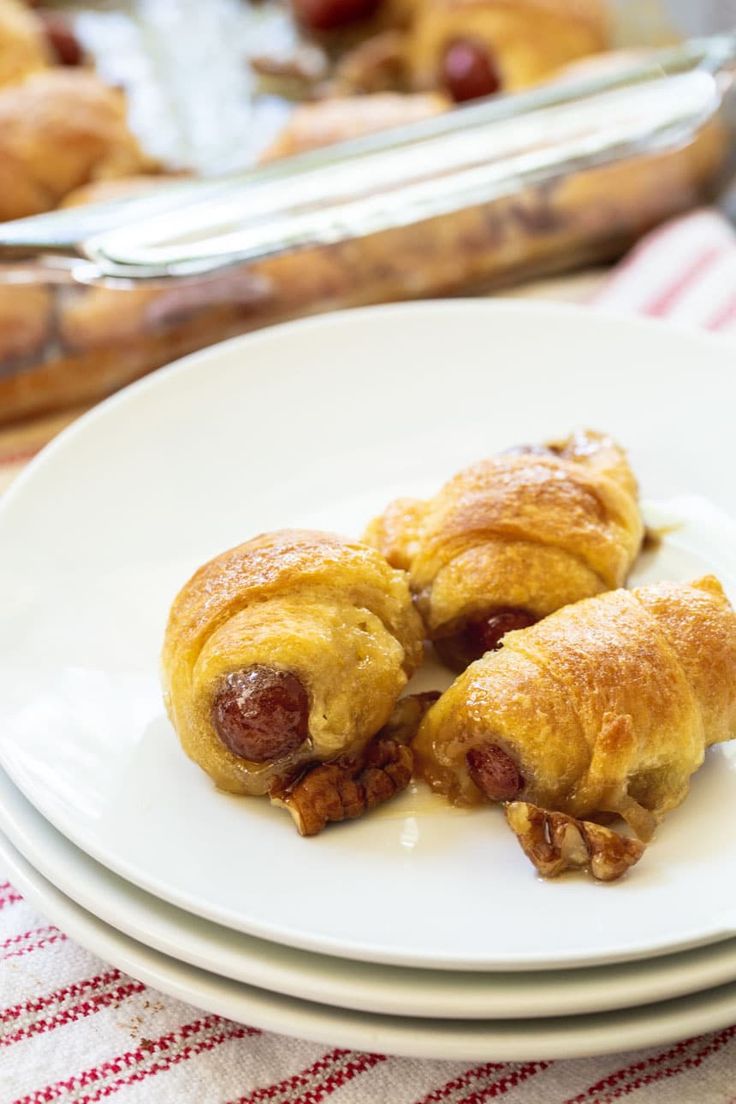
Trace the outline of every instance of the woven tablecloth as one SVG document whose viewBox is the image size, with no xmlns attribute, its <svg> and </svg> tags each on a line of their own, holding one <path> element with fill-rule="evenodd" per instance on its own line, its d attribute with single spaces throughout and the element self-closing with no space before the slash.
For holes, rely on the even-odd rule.
<svg viewBox="0 0 736 1104">
<path fill-rule="evenodd" d="M 736 1026 L 660 1048 L 583 1060 L 467 1063 L 411 1060 L 337 1049 L 267 1033 L 205 1013 L 156 992 L 85 951 L 33 910 L 5 877 L 0 866 L 0 1104 L 92 1104 L 112 1096 L 127 1104 L 331 1104 L 480 1104 L 502 1098 L 510 1104 L 602 1104 L 631 1098 L 642 1104 L 736 1104 Z M 670 319 L 736 337 L 736 234 L 717 213 L 702 210 L 651 234 L 589 297 L 594 306 Z M 5 472 L 16 471 L 64 419 L 59 417 L 5 439 Z"/>
</svg>

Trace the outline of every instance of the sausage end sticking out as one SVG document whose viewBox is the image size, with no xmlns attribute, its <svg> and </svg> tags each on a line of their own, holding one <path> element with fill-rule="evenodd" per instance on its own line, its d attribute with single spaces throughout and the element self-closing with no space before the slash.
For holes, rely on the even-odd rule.
<svg viewBox="0 0 736 1104">
<path fill-rule="evenodd" d="M 294 674 L 262 665 L 254 666 L 227 674 L 217 692 L 212 705 L 212 721 L 219 738 L 231 752 L 239 757 L 260 763 L 276 761 L 296 751 L 308 737 L 309 700 L 305 687 Z"/>
<path fill-rule="evenodd" d="M 485 44 L 469 38 L 459 38 L 450 43 L 443 56 L 441 67 L 441 81 L 455 102 L 463 102 L 495 94 L 501 90 L 502 81 L 492 55 Z"/>
<path fill-rule="evenodd" d="M 494 801 L 501 802 L 515 800 L 524 789 L 525 781 L 517 765 L 509 754 L 497 744 L 491 743 L 469 750 L 466 755 L 466 760 L 472 780 L 485 795 Z"/>
<path fill-rule="evenodd" d="M 469 619 L 455 632 L 450 635 L 435 639 L 434 645 L 441 661 L 454 670 L 460 671 L 489 651 L 497 650 L 500 646 L 503 638 L 507 632 L 528 627 L 536 622 L 536 617 L 522 609 L 503 607 L 483 616 Z"/>
<path fill-rule="evenodd" d="M 374 14 L 381 0 L 292 0 L 292 7 L 297 20 L 312 31 L 331 31 L 367 18 Z"/>
</svg>

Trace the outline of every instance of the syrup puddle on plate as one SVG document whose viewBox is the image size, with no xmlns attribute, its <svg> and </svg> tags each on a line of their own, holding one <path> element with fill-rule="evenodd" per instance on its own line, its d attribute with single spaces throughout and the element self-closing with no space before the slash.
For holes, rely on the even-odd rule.
<svg viewBox="0 0 736 1104">
<path fill-rule="evenodd" d="M 414 779 L 401 794 L 370 811 L 371 819 L 397 819 L 423 817 L 429 815 L 443 815 L 448 814 L 466 816 L 478 810 L 471 808 L 454 806 L 444 796 L 435 793 L 423 782 Z"/>
</svg>

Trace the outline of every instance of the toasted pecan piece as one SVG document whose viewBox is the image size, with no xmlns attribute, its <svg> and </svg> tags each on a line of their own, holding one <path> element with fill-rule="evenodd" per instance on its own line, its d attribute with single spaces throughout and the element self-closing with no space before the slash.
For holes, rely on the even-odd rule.
<svg viewBox="0 0 736 1104">
<path fill-rule="evenodd" d="M 611 881 L 620 877 L 641 858 L 646 846 L 639 841 L 625 836 L 607 827 L 558 812 L 544 810 L 530 803 L 515 801 L 507 804 L 505 808 L 506 818 L 526 854 L 541 875 L 554 878 L 566 870 L 588 867 L 593 877 L 602 881 Z"/>
<path fill-rule="evenodd" d="M 285 789 L 273 789 L 270 795 L 272 803 L 285 808 L 290 812 L 300 834 L 304 836 L 317 835 L 328 823 L 356 818 L 405 789 L 411 778 L 413 766 L 413 752 L 406 746 L 389 738 L 375 737 L 359 760 L 344 757 L 333 762 L 314 766 Z"/>
<path fill-rule="evenodd" d="M 270 794 L 272 803 L 289 810 L 301 836 L 315 836 L 329 823 L 358 817 L 405 789 L 411 779 L 413 770 L 413 753 L 408 745 L 414 735 L 425 712 L 439 695 L 434 692 L 407 696 L 398 702 L 387 725 L 373 738 L 361 754 L 343 756 L 331 762 L 315 765 L 293 780 L 273 788 Z"/>
</svg>

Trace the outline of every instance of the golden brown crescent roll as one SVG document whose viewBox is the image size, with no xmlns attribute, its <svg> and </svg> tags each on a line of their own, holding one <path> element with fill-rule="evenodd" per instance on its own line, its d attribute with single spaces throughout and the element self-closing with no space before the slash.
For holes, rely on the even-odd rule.
<svg viewBox="0 0 736 1104">
<path fill-rule="evenodd" d="M 498 644 L 506 631 L 524 627 L 567 604 L 622 585 L 642 543 L 643 528 L 637 502 L 637 484 L 622 449 L 607 436 L 586 429 L 557 444 L 516 448 L 461 471 L 430 501 L 399 499 L 368 527 L 364 540 L 378 548 L 394 566 L 408 569 L 417 604 L 441 658 L 457 671 Z"/>
<path fill-rule="evenodd" d="M 619 589 L 566 607 L 532 627 L 506 635 L 502 648 L 472 664 L 427 713 L 414 745 L 419 769 L 434 789 L 460 804 L 472 805 L 488 801 L 520 802 L 513 813 L 526 820 L 533 807 L 588 819 L 617 813 L 641 839 L 649 839 L 657 822 L 687 796 L 690 777 L 701 766 L 707 746 L 736 736 L 736 616 L 716 578 L 709 576 L 692 583 L 663 583 L 630 590 Z"/>
<path fill-rule="evenodd" d="M 260 795 L 285 784 L 309 764 L 328 762 L 360 751 L 389 720 L 400 693 L 422 657 L 422 630 L 403 574 L 391 568 L 373 548 L 328 533 L 288 530 L 262 535 L 218 556 L 198 570 L 175 599 L 171 609 L 163 651 L 163 673 L 168 711 L 186 752 L 221 788 L 240 794 Z"/>
<path fill-rule="evenodd" d="M 119 91 L 106 86 L 90 71 L 55 68 L 34 74 L 18 85 L 12 85 L 0 90 L 0 221 L 43 212 L 55 207 L 68 193 L 92 180 L 130 175 L 155 167 L 143 154 L 126 123 L 124 98 Z"/>
<path fill-rule="evenodd" d="M 275 141 L 262 153 L 261 160 L 265 162 L 390 128 L 409 124 L 439 114 L 450 106 L 445 98 L 437 94 L 403 95 L 386 91 L 369 95 L 337 97 L 297 106 Z"/>
<path fill-rule="evenodd" d="M 500 91 L 516 91 L 540 82 L 569 62 L 607 49 L 609 35 L 608 11 L 602 0 L 429 0 L 416 6 L 407 46 L 409 67 L 413 86 L 418 89 L 445 88 L 459 101 Z"/>
</svg>

